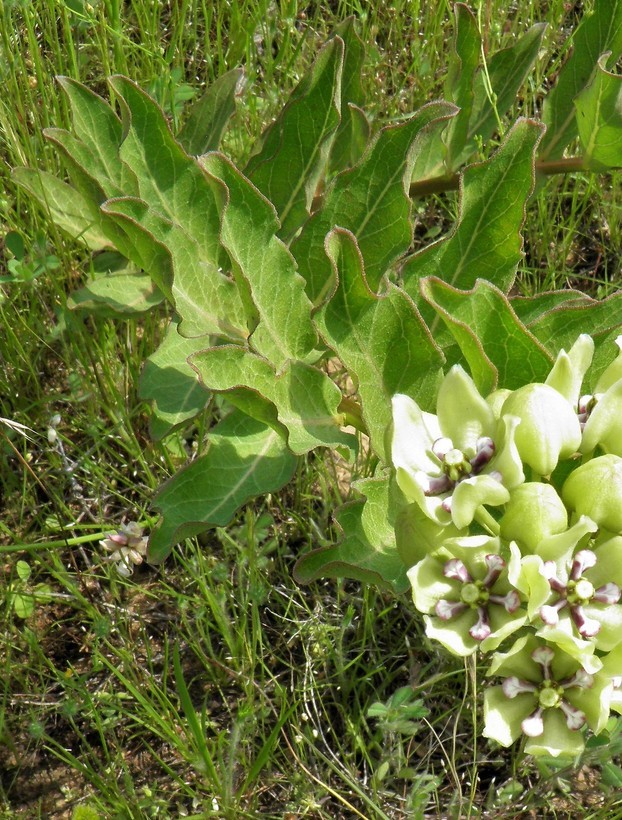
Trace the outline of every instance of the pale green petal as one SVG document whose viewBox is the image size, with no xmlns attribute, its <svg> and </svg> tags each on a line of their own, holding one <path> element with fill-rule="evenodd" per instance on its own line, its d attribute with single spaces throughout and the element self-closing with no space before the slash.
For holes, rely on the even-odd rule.
<svg viewBox="0 0 622 820">
<path fill-rule="evenodd" d="M 528 615 L 530 620 L 539 619 L 539 612 L 541 607 L 546 604 L 551 596 L 551 590 L 549 582 L 544 573 L 543 560 L 536 555 L 523 556 L 521 563 L 521 569 L 515 586 L 527 597 Z"/>
<path fill-rule="evenodd" d="M 605 369 L 595 387 L 594 393 L 604 393 L 614 384 L 622 378 L 622 335 L 617 337 L 615 343 L 619 349 L 616 359 Z"/>
<path fill-rule="evenodd" d="M 586 373 L 592 361 L 594 350 L 594 342 L 588 334 L 581 334 L 577 339 L 568 354 L 563 350 L 559 353 L 556 361 L 545 382 L 548 385 L 556 389 L 574 408 L 577 404 L 581 393 L 581 386 Z"/>
<path fill-rule="evenodd" d="M 491 660 L 489 669 L 487 673 L 488 676 L 497 675 L 504 677 L 516 676 L 529 681 L 538 682 L 542 681 L 542 668 L 531 657 L 531 652 L 542 643 L 535 636 L 530 634 L 517 639 L 510 649 L 504 653 L 495 653 Z"/>
<path fill-rule="evenodd" d="M 544 724 L 544 732 L 540 737 L 528 738 L 525 747 L 525 753 L 537 756 L 546 755 L 554 757 L 576 757 L 583 751 L 585 743 L 583 732 L 569 729 L 564 716 L 558 709 L 546 709 L 543 716 Z"/>
<path fill-rule="evenodd" d="M 584 712 L 589 726 L 595 734 L 599 734 L 605 727 L 608 719 L 613 691 L 613 686 L 610 680 L 602 674 L 594 674 L 594 681 L 590 689 L 581 689 L 573 686 L 566 691 L 565 696 L 572 705 Z"/>
<path fill-rule="evenodd" d="M 505 401 L 511 393 L 512 391 L 506 388 L 501 388 L 494 391 L 485 398 L 487 402 L 493 411 L 495 418 L 499 419 L 501 415 L 503 405 Z"/>
<path fill-rule="evenodd" d="M 433 554 L 443 547 L 447 539 L 459 536 L 461 532 L 453 524 L 441 525 L 430 519 L 417 503 L 411 503 L 399 512 L 395 522 L 395 532 L 397 548 L 401 558 L 406 567 L 411 567 L 429 554 Z"/>
<path fill-rule="evenodd" d="M 544 384 L 532 383 L 516 390 L 508 397 L 503 407 L 503 414 L 515 415 L 522 419 L 515 432 L 516 445 L 523 461 L 540 475 L 549 475 L 555 468 L 559 460 L 567 458 L 577 450 L 581 442 L 581 429 L 577 415 L 573 407 L 553 388 Z"/>
<path fill-rule="evenodd" d="M 517 541 L 523 549 L 529 552 L 535 552 L 538 545 L 545 537 L 566 531 L 568 524 L 568 517 L 566 509 L 561 499 L 552 485 L 539 482 L 529 482 L 522 484 L 511 491 L 510 498 L 500 522 L 501 535 L 504 539 Z"/>
<path fill-rule="evenodd" d="M 622 378 L 608 389 L 599 399 L 591 413 L 584 428 L 580 451 L 584 453 L 590 453 L 599 445 L 607 452 L 622 457 Z"/>
<path fill-rule="evenodd" d="M 560 615 L 559 623 L 554 626 L 543 625 L 536 634 L 545 640 L 549 644 L 557 646 L 561 651 L 556 654 L 554 668 L 558 680 L 572 675 L 580 664 L 588 672 L 592 674 L 602 669 L 602 662 L 598 656 L 594 655 L 595 644 L 594 640 L 585 640 L 580 638 L 573 627 L 572 622 L 565 609 Z"/>
<path fill-rule="evenodd" d="M 451 438 L 455 447 L 470 455 L 475 453 L 477 441 L 482 436 L 493 436 L 495 428 L 495 421 L 492 409 L 478 391 L 472 379 L 459 365 L 455 365 L 449 371 L 442 382 L 437 399 L 437 411 L 440 427 L 444 436 Z"/>
<path fill-rule="evenodd" d="M 484 737 L 494 740 L 505 748 L 509 746 L 522 735 L 521 722 L 532 713 L 537 706 L 535 697 L 529 693 L 520 694 L 511 700 L 504 694 L 501 686 L 492 686 L 485 691 L 484 698 L 484 719 L 485 725 L 482 733 Z"/>
<path fill-rule="evenodd" d="M 472 610 L 468 610 L 449 621 L 443 621 L 437 617 L 424 616 L 426 635 L 431 639 L 436 640 L 444 646 L 451 653 L 463 657 L 473 654 L 481 643 L 474 640 L 470 635 L 468 630 L 476 623 L 476 613 Z"/>
<path fill-rule="evenodd" d="M 398 394 L 392 398 L 393 416 L 392 460 L 395 467 L 403 469 L 413 474 L 421 470 L 425 473 L 440 474 L 440 463 L 432 453 L 431 449 L 432 443 L 442 435 L 435 416 L 421 411 L 416 402 L 406 395 Z"/>
<path fill-rule="evenodd" d="M 587 516 L 581 516 L 575 524 L 565 531 L 545 538 L 539 543 L 536 552 L 544 561 L 552 560 L 556 562 L 560 571 L 567 578 L 567 566 L 581 539 L 589 533 L 595 533 L 598 529 L 597 524 Z"/>
<path fill-rule="evenodd" d="M 482 505 L 498 506 L 507 502 L 510 497 L 509 491 L 501 484 L 489 475 L 481 474 L 472 478 L 466 479 L 458 483 L 453 492 L 451 506 L 451 517 L 456 527 L 461 529 L 471 524 L 478 508 Z"/>
<path fill-rule="evenodd" d="M 488 466 L 487 471 L 498 471 L 501 475 L 503 485 L 510 489 L 517 487 L 523 483 L 525 478 L 521 459 L 515 442 L 516 428 L 521 423 L 518 417 L 506 414 L 499 420 L 497 438 L 495 442 L 498 448 L 494 458 Z"/>
<path fill-rule="evenodd" d="M 613 650 L 603 657 L 603 661 L 602 674 L 609 678 L 622 678 L 622 643 L 616 646 Z M 622 687 L 620 691 L 622 692 Z"/>
<path fill-rule="evenodd" d="M 418 610 L 424 613 L 432 612 L 438 600 L 445 598 L 458 601 L 458 584 L 447 579 L 443 574 L 444 562 L 430 556 L 425 558 L 410 569 L 407 574 L 412 587 L 414 604 Z"/>
<path fill-rule="evenodd" d="M 597 558 L 596 565 L 589 570 L 589 579 L 594 585 L 597 588 L 609 582 L 613 582 L 622 588 L 622 536 L 613 536 L 599 543 L 593 550 Z"/>
<path fill-rule="evenodd" d="M 618 646 L 622 641 L 622 605 L 617 604 L 613 605 L 600 605 L 596 603 L 584 606 L 586 616 L 600 621 L 601 627 L 597 635 L 593 639 L 597 648 L 602 651 L 608 652 Z"/>
<path fill-rule="evenodd" d="M 489 637 L 481 641 L 480 647 L 482 652 L 490 652 L 495 650 L 504 640 L 523 626 L 527 620 L 527 616 L 523 608 L 509 614 L 502 606 L 489 606 L 490 624 L 493 631 Z"/>
<path fill-rule="evenodd" d="M 622 529 L 622 458 L 609 454 L 591 460 L 575 469 L 567 479 L 562 489 L 562 497 L 567 506 L 578 514 L 588 516 L 600 526 L 614 533 L 620 533 Z"/>
<path fill-rule="evenodd" d="M 416 503 L 429 519 L 440 525 L 448 524 L 451 520 L 450 514 L 442 508 L 442 503 L 447 494 L 440 496 L 426 496 L 421 485 L 417 480 L 415 475 L 403 468 L 396 469 L 396 479 L 399 487 L 408 501 Z"/>
</svg>

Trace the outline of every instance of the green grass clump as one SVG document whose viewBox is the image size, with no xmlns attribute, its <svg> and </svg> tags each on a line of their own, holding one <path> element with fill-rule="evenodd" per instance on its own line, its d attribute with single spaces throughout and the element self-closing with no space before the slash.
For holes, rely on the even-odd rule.
<svg viewBox="0 0 622 820">
<path fill-rule="evenodd" d="M 122 322 L 73 314 L 66 298 L 88 276 L 90 261 L 10 180 L 10 168 L 23 164 L 62 174 L 42 132 L 47 126 L 68 127 L 69 114 L 53 76 L 70 75 L 106 96 L 106 76 L 125 73 L 154 95 L 173 120 L 183 117 L 183 104 L 225 71 L 243 64 L 248 79 L 223 150 L 242 161 L 337 22 L 354 13 L 369 51 L 364 83 L 376 121 L 394 120 L 442 94 L 452 15 L 450 3 L 369 3 L 228 2 L 17 2 L 0 3 L 0 139 L 2 147 L 0 219 L 7 246 L 0 263 L 3 274 L 19 235 L 30 280 L 0 285 L 0 417 L 30 427 L 24 432 L 0 421 L 0 618 L 0 816 L 98 818 L 188 817 L 337 818 L 622 816 L 611 758 L 621 749 L 616 726 L 611 726 L 611 746 L 592 745 L 576 767 L 534 766 L 514 752 L 495 750 L 478 740 L 481 682 L 477 666 L 448 659 L 427 643 L 411 603 L 350 583 L 324 582 L 299 589 L 291 575 L 296 556 L 335 537 L 331 515 L 348 491 L 340 465 L 313 458 L 285 491 L 247 508 L 230 528 L 187 542 L 160 568 L 141 566 L 124 579 L 97 543 L 128 520 L 149 527 L 152 492 L 199 446 L 204 419 L 159 444 L 148 437 L 148 409 L 135 394 L 141 364 L 157 345 L 165 323 L 156 313 Z M 545 183 L 528 210 L 520 285 L 526 293 L 572 285 L 602 297 L 618 286 L 622 199 L 619 179 L 578 175 Z M 536 21 L 551 23 L 544 44 L 553 61 L 540 62 L 514 113 L 537 114 L 547 85 L 561 63 L 576 13 L 560 0 L 509 5 L 490 0 L 474 4 L 489 52 L 504 46 Z M 418 202 L 417 241 L 429 241 L 456 210 L 454 192 Z"/>
</svg>

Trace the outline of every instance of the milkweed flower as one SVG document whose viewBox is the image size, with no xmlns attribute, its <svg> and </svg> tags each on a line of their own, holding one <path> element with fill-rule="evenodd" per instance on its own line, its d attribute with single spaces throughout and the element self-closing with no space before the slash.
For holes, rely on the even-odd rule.
<svg viewBox="0 0 622 820">
<path fill-rule="evenodd" d="M 492 408 L 479 393 L 473 381 L 460 366 L 456 365 L 446 374 L 439 391 L 436 415 L 422 411 L 414 400 L 404 394 L 393 396 L 393 431 L 391 451 L 398 484 L 408 501 L 417 503 L 427 516 L 438 524 L 453 523 L 459 530 L 471 524 L 479 507 L 483 505 L 499 506 L 509 501 L 509 489 L 524 481 L 522 465 L 514 440 L 518 419 L 510 415 L 497 419 Z"/>
<path fill-rule="evenodd" d="M 501 544 L 499 539 L 485 536 L 471 536 L 446 540 L 443 548 L 433 555 L 429 555 L 409 570 L 408 575 L 412 588 L 415 607 L 425 614 L 426 634 L 439 642 L 454 654 L 462 656 L 470 655 L 479 648 L 483 651 L 491 651 L 525 623 L 527 615 L 521 604 L 521 597 L 509 582 L 507 560 L 499 554 Z"/>
<path fill-rule="evenodd" d="M 575 756 L 583 750 L 585 741 L 581 729 L 588 725 L 596 735 L 605 727 L 608 718 L 613 688 L 613 682 L 599 670 L 589 673 L 579 660 L 569 655 L 557 646 L 550 645 L 534 635 L 527 635 L 518 639 L 508 652 L 494 654 L 488 675 L 503 677 L 501 685 L 492 686 L 485 692 L 484 709 L 485 726 L 483 735 L 507 747 L 523 734 L 527 737 L 525 752 L 529 754 L 567 755 Z"/>
</svg>

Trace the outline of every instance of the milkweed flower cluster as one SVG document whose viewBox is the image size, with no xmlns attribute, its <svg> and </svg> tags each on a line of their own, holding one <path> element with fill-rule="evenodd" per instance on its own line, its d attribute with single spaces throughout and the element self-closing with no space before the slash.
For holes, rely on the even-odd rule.
<svg viewBox="0 0 622 820">
<path fill-rule="evenodd" d="M 586 727 L 598 734 L 605 726 L 612 710 L 622 713 L 622 335 L 615 341 L 620 351 L 594 384 L 592 393 L 583 392 L 595 350 L 592 338 L 582 334 L 568 352 L 561 350 L 546 380 L 481 397 L 472 378 L 457 364 L 445 376 L 438 393 L 436 414 L 424 412 L 410 396 L 394 395 L 391 453 L 397 483 L 406 499 L 409 524 L 399 550 L 407 562 L 415 607 L 423 613 L 427 635 L 458 656 L 489 652 L 489 676 L 496 680 L 484 694 L 484 735 L 507 747 L 524 735 L 527 754 L 576 755 L 584 748 Z"/>
</svg>

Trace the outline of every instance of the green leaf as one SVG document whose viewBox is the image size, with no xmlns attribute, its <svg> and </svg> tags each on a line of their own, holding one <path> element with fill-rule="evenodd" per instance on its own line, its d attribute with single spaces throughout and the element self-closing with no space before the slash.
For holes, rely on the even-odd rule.
<svg viewBox="0 0 622 820">
<path fill-rule="evenodd" d="M 156 351 L 146 361 L 140 377 L 139 386 L 139 394 L 142 399 L 153 402 L 153 415 L 150 420 L 150 430 L 153 440 L 160 440 L 176 428 L 184 424 L 193 418 L 205 408 L 211 395 L 199 381 L 196 373 L 186 361 L 189 356 L 207 346 L 206 339 L 187 339 L 178 334 L 178 322 L 174 319 L 170 324 L 164 339 Z"/>
<path fill-rule="evenodd" d="M 612 62 L 616 62 L 622 51 L 622 0 L 596 0 L 592 13 L 584 15 L 569 42 L 570 54 L 559 73 L 556 85 L 544 99 L 542 118 L 547 127 L 547 131 L 541 145 L 540 158 L 551 160 L 562 157 L 565 148 L 577 135 L 577 124 L 574 105 L 574 100 L 590 81 L 599 59 L 604 52 L 612 52 Z"/>
<path fill-rule="evenodd" d="M 577 307 L 591 303 L 590 297 L 579 291 L 568 289 L 570 290 L 552 291 L 526 297 L 518 296 L 512 297 L 511 302 L 513 309 L 522 323 L 528 326 L 550 312 L 567 307 Z"/>
<path fill-rule="evenodd" d="M 190 361 L 207 387 L 215 391 L 227 391 L 244 386 L 266 398 L 276 407 L 279 422 L 288 432 L 288 445 L 295 454 L 303 454 L 319 446 L 342 447 L 352 450 L 356 449 L 356 438 L 340 430 L 345 418 L 338 408 L 342 398 L 341 391 L 323 371 L 298 361 L 289 361 L 281 371 L 277 372 L 268 360 L 238 346 L 227 345 L 207 349 L 191 356 Z"/>
<path fill-rule="evenodd" d="M 135 175 L 119 158 L 119 151 L 123 136 L 122 123 L 112 108 L 106 101 L 77 81 L 68 77 L 57 77 L 57 81 L 68 98 L 71 106 L 73 131 L 77 140 L 82 143 L 89 156 L 89 164 L 84 163 L 83 168 L 101 186 L 107 197 L 137 195 L 139 190 Z"/>
<path fill-rule="evenodd" d="M 188 154 L 193 155 L 199 155 L 218 148 L 230 117 L 235 113 L 235 102 L 236 90 L 244 75 L 243 69 L 234 69 L 225 73 L 213 82 L 201 97 L 190 106 L 187 120 L 177 135 L 177 139 Z"/>
<path fill-rule="evenodd" d="M 292 478 L 298 461 L 287 448 L 281 435 L 266 425 L 235 410 L 212 429 L 209 436 L 209 448 L 206 454 L 198 458 L 163 485 L 154 500 L 154 505 L 163 515 L 150 537 L 148 555 L 150 561 L 159 562 L 167 556 L 174 544 L 214 526 L 226 526 L 240 507 L 253 497 L 278 490 Z"/>
<path fill-rule="evenodd" d="M 102 227 L 102 219 L 98 208 L 72 187 L 50 173 L 24 168 L 15 168 L 12 174 L 14 181 L 29 192 L 40 204 L 49 215 L 50 219 L 73 238 L 80 238 L 91 250 L 99 250 L 111 244 Z"/>
<path fill-rule="evenodd" d="M 377 289 L 380 279 L 392 262 L 407 249 L 412 240 L 411 203 L 408 193 L 418 136 L 426 127 L 452 115 L 456 110 L 448 103 L 430 103 L 407 121 L 381 130 L 357 166 L 338 175 L 325 194 L 321 209 L 311 217 L 291 246 L 301 274 L 307 280 L 307 290 L 314 303 L 322 303 L 332 286 L 332 270 L 324 249 L 324 240 L 327 233 L 337 225 L 351 231 L 356 238 L 364 259 L 368 283 L 372 289 Z"/>
<path fill-rule="evenodd" d="M 581 333 L 587 333 L 593 337 L 597 345 L 610 334 L 622 328 L 622 293 L 620 291 L 603 300 L 596 300 L 584 295 L 581 301 L 569 300 L 555 309 L 541 314 L 533 320 L 527 322 L 528 330 L 541 341 L 551 353 L 555 354 L 563 346 L 567 351 Z"/>
<path fill-rule="evenodd" d="M 321 49 L 313 66 L 293 92 L 287 104 L 275 121 L 265 132 L 260 151 L 250 159 L 244 172 L 266 197 L 274 204 L 281 222 L 281 236 L 290 236 L 307 218 L 321 176 L 325 168 L 331 143 L 340 120 L 340 89 L 344 47 L 342 39 L 336 36 Z"/>
<path fill-rule="evenodd" d="M 421 282 L 422 294 L 441 317 L 458 343 L 467 362 L 473 379 L 481 394 L 486 395 L 498 387 L 515 389 L 527 383 L 545 379 L 553 363 L 553 358 L 519 320 L 504 293 L 485 280 L 479 280 L 471 291 L 461 291 L 436 278 L 429 277 Z"/>
<path fill-rule="evenodd" d="M 361 108 L 365 100 L 361 77 L 365 59 L 365 47 L 356 30 L 356 18 L 349 17 L 336 27 L 333 36 L 339 36 L 345 44 L 341 88 L 341 106 L 340 113 L 341 119 L 332 144 L 329 161 L 329 175 L 333 174 L 356 163 L 364 151 L 370 134 L 370 127 L 367 118 Z"/>
<path fill-rule="evenodd" d="M 221 187 L 209 183 L 195 159 L 189 157 L 173 136 L 163 113 L 153 99 L 127 78 L 115 75 L 108 81 L 121 101 L 125 136 L 120 151 L 121 159 L 132 169 L 138 181 L 139 197 L 158 215 L 181 227 L 196 244 L 205 263 L 217 269 L 220 262 L 220 246 L 218 232 L 221 201 L 226 194 Z"/>
<path fill-rule="evenodd" d="M 197 239 L 180 225 L 161 215 L 139 199 L 126 198 L 107 201 L 101 209 L 126 233 L 127 242 L 116 241 L 117 247 L 148 272 L 174 306 L 181 319 L 180 332 L 185 336 L 196 337 L 211 333 L 230 340 L 242 341 L 248 336 L 247 309 L 243 304 L 240 290 L 234 281 L 221 273 L 209 258 L 205 257 Z M 202 232 L 207 232 L 207 222 Z"/>
<path fill-rule="evenodd" d="M 498 127 L 497 115 L 501 118 L 515 102 L 518 93 L 538 56 L 546 26 L 544 22 L 533 26 L 511 46 L 494 53 L 487 64 L 487 72 L 495 102 L 493 107 L 486 85 L 486 75 L 481 68 L 475 78 L 473 107 L 469 124 L 467 146 L 455 166 L 465 160 L 474 150 L 476 137 L 486 143 Z"/>
<path fill-rule="evenodd" d="M 221 242 L 241 275 L 250 288 L 259 321 L 249 340 L 252 347 L 279 368 L 289 359 L 303 359 L 312 353 L 317 343 L 317 336 L 311 320 L 311 305 L 305 293 L 303 279 L 297 274 L 291 253 L 276 235 L 278 221 L 273 207 L 233 164 L 222 155 L 213 153 L 201 158 L 200 162 L 207 173 L 221 183 L 227 192 L 227 200 L 220 203 L 222 223 Z"/>
<path fill-rule="evenodd" d="M 28 593 L 13 593 L 11 597 L 11 602 L 16 616 L 22 619 L 26 619 L 31 616 L 34 611 L 35 605 L 35 600 L 34 596 Z"/>
<path fill-rule="evenodd" d="M 606 66 L 609 55 L 605 54 L 599 59 L 595 73 L 591 82 L 575 99 L 578 131 L 584 155 L 584 166 L 591 171 L 622 167 L 622 76 L 607 72 Z"/>
<path fill-rule="evenodd" d="M 72 310 L 85 310 L 100 316 L 124 316 L 129 317 L 145 313 L 164 301 L 164 297 L 149 275 L 130 270 L 101 275 L 73 293 L 68 299 L 67 306 Z"/>
<path fill-rule="evenodd" d="M 107 198 L 107 194 L 99 183 L 93 171 L 96 167 L 96 159 L 94 153 L 71 133 L 62 129 L 54 128 L 46 128 L 43 135 L 60 150 L 72 184 L 83 196 L 94 204 L 99 205 Z M 114 189 L 114 196 L 119 194 L 118 189 Z"/>
<path fill-rule="evenodd" d="M 405 567 L 397 551 L 391 512 L 393 505 L 390 495 L 389 480 L 385 475 L 356 482 L 356 488 L 366 497 L 366 501 L 358 500 L 344 505 L 336 512 L 335 517 L 345 537 L 338 545 L 319 548 L 311 551 L 298 560 L 294 569 L 294 576 L 298 583 L 309 583 L 321 577 L 345 577 L 387 588 L 398 594 L 404 593 L 409 586 Z"/>
<path fill-rule="evenodd" d="M 337 228 L 327 236 L 326 249 L 335 273 L 337 285 L 334 293 L 326 305 L 314 316 L 324 339 L 335 351 L 357 384 L 365 422 L 374 451 L 386 462 L 385 435 L 391 420 L 391 397 L 399 391 L 416 395 L 421 406 L 432 409 L 442 371 L 443 355 L 430 335 L 411 299 L 391 282 L 383 295 L 376 295 L 368 286 L 361 256 L 355 238 L 350 232 Z"/>
<path fill-rule="evenodd" d="M 476 20 L 473 14 L 467 6 L 461 3 L 456 3 L 454 10 L 455 19 L 453 45 L 449 61 L 448 74 L 445 84 L 445 98 L 457 105 L 461 111 L 448 124 L 444 135 L 445 151 L 445 170 L 449 173 L 454 169 L 466 143 L 468 136 L 469 126 L 474 100 L 474 78 L 480 57 L 481 39 Z"/>
<path fill-rule="evenodd" d="M 462 290 L 470 289 L 478 278 L 487 278 L 507 293 L 513 283 L 517 266 L 521 258 L 522 239 L 521 230 L 524 220 L 526 202 L 532 192 L 534 183 L 534 154 L 542 132 L 542 126 L 533 121 L 521 119 L 510 130 L 500 148 L 487 161 L 467 167 L 462 175 L 458 221 L 450 234 L 407 259 L 402 270 L 405 290 L 418 302 L 419 280 L 425 276 L 435 276 Z M 436 323 L 430 328 L 434 334 Z"/>
</svg>

